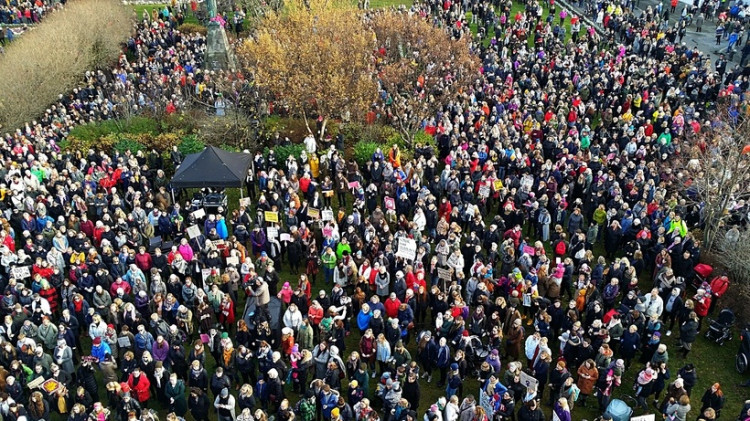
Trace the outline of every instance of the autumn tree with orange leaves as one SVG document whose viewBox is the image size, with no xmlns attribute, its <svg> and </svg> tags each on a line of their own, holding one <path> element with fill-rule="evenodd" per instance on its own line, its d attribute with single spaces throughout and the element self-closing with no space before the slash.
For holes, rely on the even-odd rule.
<svg viewBox="0 0 750 421">
<path fill-rule="evenodd" d="M 477 57 L 470 53 L 468 36 L 454 40 L 445 29 L 437 27 L 424 18 L 414 15 L 389 11 L 377 13 L 372 17 L 370 26 L 375 35 L 378 48 L 376 55 L 377 76 L 385 95 L 379 96 L 388 111 L 388 122 L 400 131 L 403 137 L 410 143 L 425 119 L 435 116 L 439 108 L 460 93 L 461 87 L 468 86 L 478 74 L 480 65 Z"/>
<path fill-rule="evenodd" d="M 321 131 L 317 134 L 320 139 L 324 138 L 326 126 L 330 119 L 349 114 L 355 119 L 363 117 L 377 96 L 376 82 L 373 76 L 372 52 L 375 44 L 373 34 L 365 29 L 360 14 L 340 0 L 293 0 L 286 3 L 284 10 L 267 15 L 254 34 L 239 48 L 238 55 L 246 71 L 252 74 L 257 84 L 272 96 L 274 101 L 280 106 L 288 106 L 293 114 L 303 117 L 311 134 L 309 119 L 314 116 L 322 119 Z"/>
</svg>

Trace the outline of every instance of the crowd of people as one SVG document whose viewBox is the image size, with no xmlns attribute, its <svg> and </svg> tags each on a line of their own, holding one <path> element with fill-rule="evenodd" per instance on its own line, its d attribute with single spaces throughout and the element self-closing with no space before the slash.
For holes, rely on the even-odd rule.
<svg viewBox="0 0 750 421">
<path fill-rule="evenodd" d="M 57 415 L 76 421 L 181 420 L 189 410 L 194 420 L 415 421 L 543 420 L 548 406 L 559 420 L 570 421 L 576 408 L 593 406 L 602 418 L 628 372 L 634 373 L 633 393 L 641 410 L 678 420 L 718 418 L 725 403 L 720 383 L 692 393 L 700 368 L 688 359 L 703 321 L 727 289 L 729 280 L 722 275 L 688 292 L 702 244 L 690 231 L 701 224 L 701 208 L 686 199 L 676 158 L 713 145 L 690 136 L 727 124 L 715 110 L 719 103 L 745 116 L 748 80 L 739 68 L 723 72 L 677 41 L 675 31 L 645 14 L 618 13 L 620 4 L 602 2 L 604 36 L 568 12 L 532 0 L 514 13 L 510 1 L 427 1 L 402 10 L 433 21 L 456 37 L 468 37 L 483 67 L 457 98 L 445 98 L 440 113 L 425 121 L 422 129 L 436 138 L 436 146 L 417 145 L 412 157 L 395 147 L 377 152 L 362 164 L 344 156 L 341 148 L 306 137 L 304 154 L 279 163 L 273 151 L 255 154 L 247 179 L 248 202 L 201 216 L 189 201 L 174 202 L 159 153 L 61 152 L 57 145 L 74 125 L 117 117 L 126 108 L 174 113 L 196 96 L 208 104 L 218 94 L 216 80 L 245 83 L 240 75 L 202 71 L 205 37 L 178 33 L 178 17 L 169 10 L 143 18 L 114 71 L 86 73 L 85 84 L 49 107 L 45 115 L 3 138 L 0 195 L 3 217 L 0 232 L 0 411 L 5 421 L 41 421 Z M 729 210 L 738 225 L 746 225 L 747 205 L 737 199 Z M 389 92 L 373 108 L 381 122 L 389 122 Z M 465 12 L 471 10 L 480 27 L 478 39 L 470 32 Z M 169 158 L 178 166 L 185 157 L 175 149 Z M 436 387 L 440 392 L 436 401 L 421 398 Z M 679 348 L 665 343 L 671 335 L 679 336 Z M 750 421 L 749 405 L 738 418 Z M 571 23 L 572 37 L 565 35 L 565 20 Z M 150 241 L 158 235 L 167 246 Z"/>
</svg>

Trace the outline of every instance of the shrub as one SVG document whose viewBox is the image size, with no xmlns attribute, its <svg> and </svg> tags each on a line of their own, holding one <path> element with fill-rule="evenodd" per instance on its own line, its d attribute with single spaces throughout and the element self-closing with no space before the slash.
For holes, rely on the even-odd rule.
<svg viewBox="0 0 750 421">
<path fill-rule="evenodd" d="M 125 153 L 127 150 L 134 154 L 139 151 L 147 149 L 143 144 L 135 140 L 126 138 L 120 140 L 114 145 L 114 149 L 120 153 Z"/>
<path fill-rule="evenodd" d="M 177 28 L 181 33 L 190 34 L 196 34 L 194 33 L 205 35 L 207 34 L 207 29 L 205 26 L 193 23 L 184 23 Z"/>
<path fill-rule="evenodd" d="M 183 138 L 182 141 L 178 147 L 179 151 L 186 155 L 201 152 L 205 148 L 205 144 L 198 140 L 197 136 L 193 134 L 194 135 L 188 135 Z"/>
<path fill-rule="evenodd" d="M 11 131 L 36 117 L 57 100 L 59 94 L 72 90 L 79 82 L 84 72 L 91 69 L 108 67 L 121 53 L 121 45 L 128 37 L 132 28 L 131 13 L 119 0 L 79 0 L 68 4 L 61 10 L 57 11 L 19 39 L 7 47 L 0 70 L 0 125 Z"/>
<path fill-rule="evenodd" d="M 280 164 L 284 163 L 289 156 L 293 156 L 298 159 L 301 155 L 301 153 L 305 150 L 304 145 L 300 143 L 301 144 L 293 144 L 286 146 L 277 146 L 273 148 L 276 156 L 277 162 Z M 264 155 L 267 156 L 269 152 L 269 148 L 267 146 L 264 150 Z"/>
<path fill-rule="evenodd" d="M 420 144 L 424 146 L 429 145 L 436 149 L 437 145 L 437 141 L 435 137 L 421 130 L 413 136 L 413 144 L 415 145 Z"/>
<path fill-rule="evenodd" d="M 364 166 L 372 157 L 377 148 L 382 146 L 382 144 L 376 142 L 365 140 L 361 140 L 354 145 L 353 150 L 353 156 L 355 160 L 360 166 Z"/>
</svg>

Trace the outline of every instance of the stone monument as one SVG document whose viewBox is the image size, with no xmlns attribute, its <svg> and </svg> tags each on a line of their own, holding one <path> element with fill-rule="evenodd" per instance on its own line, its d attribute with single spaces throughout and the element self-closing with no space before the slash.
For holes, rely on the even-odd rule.
<svg viewBox="0 0 750 421">
<path fill-rule="evenodd" d="M 237 63 L 232 48 L 229 43 L 224 27 L 224 20 L 217 12 L 217 7 L 216 0 L 206 0 L 207 9 L 209 20 L 207 31 L 206 50 L 204 59 L 205 63 L 205 68 L 209 70 L 237 70 Z"/>
</svg>

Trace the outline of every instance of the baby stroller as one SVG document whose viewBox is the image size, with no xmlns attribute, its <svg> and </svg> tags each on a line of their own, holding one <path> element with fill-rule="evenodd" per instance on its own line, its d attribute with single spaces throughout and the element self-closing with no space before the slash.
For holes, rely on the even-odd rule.
<svg viewBox="0 0 750 421">
<path fill-rule="evenodd" d="M 738 373 L 743 374 L 747 370 L 750 359 L 750 325 L 746 325 L 746 327 L 742 331 L 740 335 L 740 346 L 737 353 L 735 366 Z"/>
<path fill-rule="evenodd" d="M 464 351 L 466 360 L 469 368 L 473 370 L 471 374 L 477 377 L 479 373 L 479 366 L 486 360 L 490 353 L 488 346 L 484 345 L 480 337 L 475 335 L 469 337 Z"/>
<path fill-rule="evenodd" d="M 713 268 L 709 265 L 700 263 L 693 268 L 694 276 L 691 282 L 696 289 L 701 288 L 701 285 L 708 282 L 710 277 L 713 272 Z"/>
<path fill-rule="evenodd" d="M 728 309 L 724 309 L 719 314 L 718 318 L 714 320 L 709 319 L 709 328 L 705 334 L 706 338 L 722 345 L 727 341 L 732 341 L 732 333 L 731 328 L 734 326 L 736 318 L 732 311 Z"/>
<path fill-rule="evenodd" d="M 607 407 L 606 411 L 611 417 L 612 421 L 629 421 L 633 412 L 632 408 L 623 401 L 619 399 L 613 399 Z"/>
</svg>

